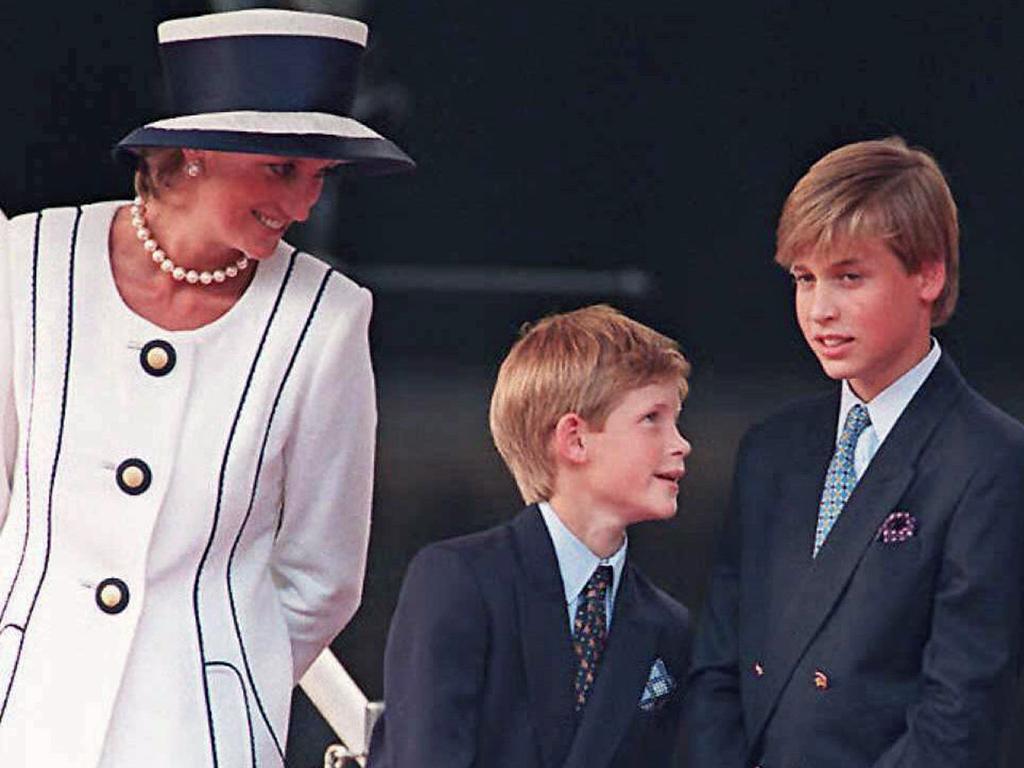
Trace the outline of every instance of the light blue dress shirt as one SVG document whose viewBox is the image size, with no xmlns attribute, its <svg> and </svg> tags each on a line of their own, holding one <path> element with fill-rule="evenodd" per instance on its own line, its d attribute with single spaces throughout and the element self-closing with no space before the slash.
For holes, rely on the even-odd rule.
<svg viewBox="0 0 1024 768">
<path fill-rule="evenodd" d="M 931 349 L 922 360 L 866 404 L 854 393 L 847 380 L 842 380 L 841 397 L 836 436 L 838 440 L 848 413 L 854 404 L 860 403 L 867 408 L 872 423 L 860 434 L 854 453 L 854 469 L 858 479 L 862 477 L 874 456 L 911 400 L 937 364 L 942 352 L 938 342 L 933 337 Z"/>
<path fill-rule="evenodd" d="M 612 567 L 613 577 L 611 588 L 606 595 L 606 618 L 608 630 L 611 629 L 614 600 L 618 590 L 626 557 L 627 543 L 625 537 L 622 545 L 614 554 L 607 558 L 600 558 L 595 554 L 566 527 L 548 502 L 540 502 L 539 507 L 554 547 L 564 590 L 570 633 L 572 633 L 576 611 L 581 593 L 598 565 L 608 565 Z"/>
</svg>

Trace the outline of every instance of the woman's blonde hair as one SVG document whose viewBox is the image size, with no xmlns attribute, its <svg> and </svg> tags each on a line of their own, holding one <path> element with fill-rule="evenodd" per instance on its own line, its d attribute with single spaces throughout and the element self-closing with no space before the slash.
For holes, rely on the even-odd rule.
<svg viewBox="0 0 1024 768">
<path fill-rule="evenodd" d="M 816 162 L 798 182 L 786 200 L 777 227 L 775 262 L 789 269 L 795 260 L 811 252 L 825 251 L 844 238 L 875 237 L 883 239 L 909 273 L 916 273 L 924 263 L 939 262 L 945 264 L 946 280 L 943 290 L 932 307 L 932 325 L 937 326 L 947 321 L 955 309 L 959 284 L 959 234 L 956 205 L 948 185 L 936 161 L 925 150 L 910 147 L 899 137 L 853 143 L 832 151 Z"/>
<path fill-rule="evenodd" d="M 137 149 L 137 162 L 134 177 L 134 187 L 137 195 L 144 199 L 158 198 L 160 188 L 169 186 L 174 176 L 180 172 L 185 163 L 184 151 L 180 148 L 175 148 L 156 147 Z"/>
<path fill-rule="evenodd" d="M 513 475 L 526 504 L 550 498 L 555 478 L 550 445 L 556 423 L 567 413 L 576 413 L 596 429 L 602 429 L 609 413 L 629 390 L 666 380 L 677 384 L 681 398 L 685 398 L 690 367 L 675 342 L 607 305 L 595 305 L 567 313 L 553 315 L 525 327 L 501 365 L 490 404 L 490 428 L 495 445 Z"/>
</svg>

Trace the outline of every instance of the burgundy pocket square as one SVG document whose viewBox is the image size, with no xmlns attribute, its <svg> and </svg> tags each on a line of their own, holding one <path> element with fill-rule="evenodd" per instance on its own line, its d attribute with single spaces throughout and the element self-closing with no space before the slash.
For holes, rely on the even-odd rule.
<svg viewBox="0 0 1024 768">
<path fill-rule="evenodd" d="M 907 541 L 917 533 L 918 520 L 911 514 L 905 511 L 896 511 L 888 515 L 879 528 L 876 539 L 886 544 L 899 544 Z"/>
</svg>

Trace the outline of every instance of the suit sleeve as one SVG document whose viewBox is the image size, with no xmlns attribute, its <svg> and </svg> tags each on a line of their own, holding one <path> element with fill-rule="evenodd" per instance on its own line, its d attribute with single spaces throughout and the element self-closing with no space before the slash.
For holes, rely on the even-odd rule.
<svg viewBox="0 0 1024 768">
<path fill-rule="evenodd" d="M 283 503 L 271 563 L 273 579 L 288 628 L 291 643 L 294 680 L 298 681 L 317 655 L 351 619 L 361 600 L 369 533 L 376 418 L 374 386 L 367 335 L 372 302 L 369 292 L 332 276 L 320 308 L 314 317 L 301 353 L 317 358 L 310 373 L 290 394 L 301 401 L 284 449 Z M 340 306 L 326 307 L 332 288 L 352 292 Z M 316 328 L 321 313 L 331 321 L 323 331 Z"/>
<path fill-rule="evenodd" d="M 730 508 L 694 643 L 686 706 L 685 727 L 689 768 L 746 768 L 747 747 L 740 693 L 739 660 L 739 555 L 742 520 L 740 514 L 742 503 L 740 495 L 747 458 L 749 441 L 745 438 L 738 454 Z"/>
<path fill-rule="evenodd" d="M 875 763 L 875 768 L 930 768 L 947 765 L 962 768 L 989 768 L 997 763 L 998 739 L 1008 716 L 1011 696 L 1017 679 L 1021 636 L 1022 586 L 1024 579 L 1024 451 L 1019 447 L 985 466 L 971 479 L 952 517 L 934 594 L 931 632 L 923 653 L 921 696 L 908 713 L 906 733 Z"/>
<path fill-rule="evenodd" d="M 368 768 L 464 768 L 475 764 L 480 711 L 489 630 L 485 605 L 474 574 L 458 552 L 440 544 L 423 550 L 409 565 L 390 627 L 384 660 L 384 685 L 385 713 L 374 734 Z"/>
</svg>

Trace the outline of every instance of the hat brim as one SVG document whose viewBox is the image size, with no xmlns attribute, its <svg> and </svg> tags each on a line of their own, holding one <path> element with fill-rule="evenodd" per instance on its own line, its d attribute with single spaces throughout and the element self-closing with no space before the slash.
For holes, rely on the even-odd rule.
<svg viewBox="0 0 1024 768">
<path fill-rule="evenodd" d="M 138 149 L 159 147 L 197 149 L 338 160 L 346 163 L 346 170 L 362 175 L 382 175 L 409 171 L 415 168 L 415 162 L 392 142 L 351 118 L 322 115 L 250 113 L 239 113 L 228 116 L 206 115 L 167 119 L 141 127 L 128 134 L 114 147 L 114 155 L 119 159 L 134 162 Z"/>
</svg>

